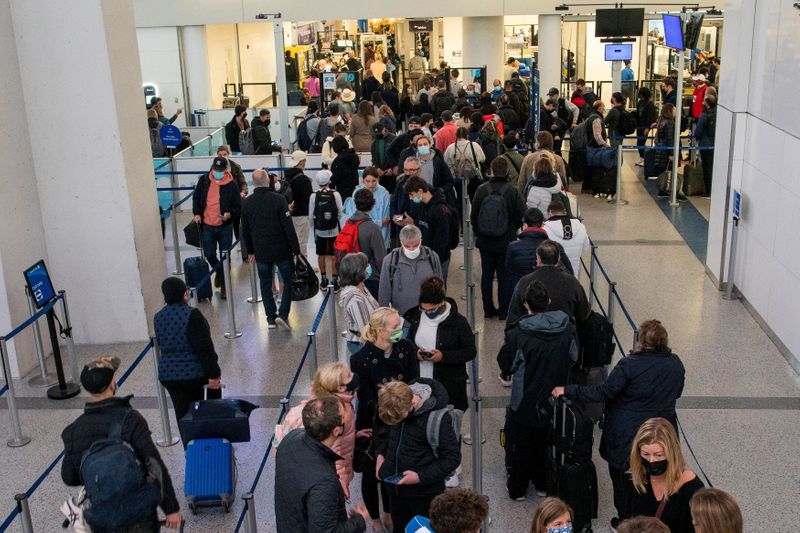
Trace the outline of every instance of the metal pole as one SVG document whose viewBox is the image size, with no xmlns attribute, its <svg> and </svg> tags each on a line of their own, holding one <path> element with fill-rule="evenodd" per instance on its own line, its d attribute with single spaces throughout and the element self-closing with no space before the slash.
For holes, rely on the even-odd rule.
<svg viewBox="0 0 800 533">
<path fill-rule="evenodd" d="M 224 253 L 223 264 L 224 281 L 227 295 L 228 319 L 228 332 L 224 333 L 224 336 L 229 339 L 241 337 L 242 333 L 236 329 L 236 324 L 234 306 L 234 297 L 231 276 L 231 258 L 231 250 Z"/>
<path fill-rule="evenodd" d="M 161 420 L 163 438 L 156 441 L 157 446 L 168 447 L 177 444 L 180 440 L 179 436 L 173 437 L 171 428 L 169 415 L 166 398 L 165 390 L 159 379 L 159 370 L 160 348 L 156 337 L 151 337 L 153 358 L 153 364 L 155 380 L 157 402 Z"/>
<path fill-rule="evenodd" d="M 631 352 L 632 353 L 636 352 L 638 344 L 639 333 L 639 329 L 634 329 L 633 332 L 633 338 Z"/>
<path fill-rule="evenodd" d="M 72 334 L 71 320 L 69 312 L 66 294 L 65 290 L 60 290 L 59 292 L 62 314 L 64 318 L 66 339 L 67 353 L 69 360 L 71 380 L 76 383 L 80 383 L 80 374 L 74 342 L 74 338 Z"/>
<path fill-rule="evenodd" d="M 173 274 L 176 275 L 183 275 L 180 251 L 180 245 L 177 221 L 177 207 L 173 207 L 171 210 L 171 230 L 173 242 L 175 267 Z M 178 183 L 174 158 L 171 156 L 169 161 L 171 173 L 170 179 L 171 187 L 173 188 L 172 195 L 172 205 L 175 206 L 179 200 L 178 190 L 173 190 L 178 187 Z"/>
<path fill-rule="evenodd" d="M 189 293 L 189 297 L 190 299 L 189 303 L 191 306 L 196 308 L 198 305 L 197 291 L 196 288 L 192 287 L 188 289 Z"/>
<path fill-rule="evenodd" d="M 55 374 L 48 374 L 47 370 L 46 357 L 44 352 L 38 320 L 32 323 L 32 333 L 40 371 L 40 375 L 31 377 L 28 381 L 28 384 L 33 387 L 47 388 L 56 383 L 57 379 Z M 36 311 L 34 305 L 34 303 L 27 285 L 26 284 L 25 290 L 30 316 L 34 315 Z"/>
<path fill-rule="evenodd" d="M 248 492 L 241 497 L 243 498 L 246 511 L 244 524 L 245 526 L 244 532 L 248 533 L 257 533 L 256 512 L 255 513 L 254 497 L 252 492 Z"/>
<path fill-rule="evenodd" d="M 318 357 L 316 336 L 316 332 L 310 330 L 307 334 L 310 340 L 310 353 L 309 372 L 312 383 L 318 367 Z"/>
<path fill-rule="evenodd" d="M 208 137 L 208 144 L 209 156 L 213 155 L 214 154 L 213 150 L 213 146 L 212 141 L 213 143 L 213 138 L 212 134 L 209 134 Z"/>
<path fill-rule="evenodd" d="M 30 443 L 30 437 L 23 436 L 16 404 L 16 400 L 7 347 L 6 341 L 4 337 L 0 337 L 0 357 L 2 361 L 4 377 L 8 388 L 7 401 L 9 416 L 11 423 L 13 437 L 6 442 L 9 447 L 20 447 Z"/>
<path fill-rule="evenodd" d="M 471 234 L 470 206 L 468 194 L 468 183 L 466 179 L 462 179 L 461 196 L 462 194 L 462 206 L 464 253 L 465 281 L 466 309 L 467 318 L 471 328 L 474 329 L 475 325 L 475 304 L 473 274 L 473 248 Z"/>
<path fill-rule="evenodd" d="M 484 441 L 482 429 L 482 400 L 480 396 L 479 379 L 479 355 L 472 362 L 473 377 L 472 375 L 472 405 L 470 433 L 472 437 L 472 472 L 473 480 L 472 489 L 479 494 L 483 494 L 482 472 L 483 462 L 483 456 L 482 445 Z M 479 346 L 479 332 L 475 331 L 475 336 L 476 346 Z M 488 530 L 486 527 L 488 523 L 484 526 L 484 531 Z M 477 434 L 479 438 L 473 438 Z"/>
<path fill-rule="evenodd" d="M 623 152 L 624 139 L 620 139 L 620 143 L 617 147 L 617 161 L 616 184 L 616 193 L 614 201 L 612 203 L 615 205 L 626 205 L 629 203 L 621 198 L 622 181 Z"/>
<path fill-rule="evenodd" d="M 615 317 L 615 299 L 614 297 L 616 289 L 616 282 L 609 282 L 608 291 L 607 314 L 607 319 L 609 323 L 613 326 Z"/>
<path fill-rule="evenodd" d="M 595 301 L 593 298 L 594 288 L 596 284 L 596 251 L 598 247 L 592 243 L 591 248 L 590 261 L 589 274 L 590 292 L 589 297 L 589 301 L 591 310 L 595 310 Z"/>
<path fill-rule="evenodd" d="M 680 152 L 681 120 L 683 93 L 683 73 L 685 66 L 685 51 L 681 49 L 678 53 L 678 75 L 676 83 L 676 88 L 677 94 L 675 110 L 674 144 L 673 155 L 672 185 L 670 206 L 676 207 L 680 204 L 677 201 L 677 194 L 678 172 L 680 160 Z M 685 20 L 684 13 L 680 16 Z"/>
<path fill-rule="evenodd" d="M 730 254 L 728 274 L 724 299 L 729 300 L 737 299 L 734 295 L 735 267 L 736 251 L 738 236 L 738 229 L 739 219 L 734 217 L 734 224 L 731 239 Z"/>
<path fill-rule="evenodd" d="M 476 354 L 476 358 L 467 366 L 468 374 L 468 385 L 471 387 L 472 395 L 479 397 L 479 385 L 482 380 L 480 376 L 479 359 Z M 473 433 L 481 428 L 476 428 L 474 424 L 474 420 L 473 416 L 475 412 L 471 413 L 470 433 L 462 438 L 463 443 L 470 446 L 473 444 L 473 435 L 479 434 L 481 443 L 485 443 L 486 439 L 482 432 L 480 433 Z M 472 331 L 475 338 L 476 347 L 479 347 L 479 339 L 480 335 L 478 331 Z"/>
<path fill-rule="evenodd" d="M 282 148 L 290 148 L 290 122 L 288 106 L 288 92 L 285 69 L 277 69 L 276 74 L 277 74 L 278 102 L 273 101 L 272 105 L 278 108 L 279 114 L 279 121 L 281 136 L 280 144 Z M 275 43 L 275 54 L 276 64 L 280 65 L 284 63 L 285 48 L 283 22 L 279 13 L 273 20 L 273 28 Z"/>
<path fill-rule="evenodd" d="M 256 304 L 262 301 L 262 298 L 259 296 L 257 278 L 257 267 L 255 263 L 249 263 L 249 272 L 251 292 L 251 297 L 247 298 L 247 302 L 251 303 Z"/>
<path fill-rule="evenodd" d="M 34 533 L 28 500 L 28 496 L 24 493 L 19 493 L 14 496 L 14 498 L 17 504 L 18 513 L 19 515 L 23 533 Z"/>
<path fill-rule="evenodd" d="M 328 305 L 329 329 L 329 333 L 331 349 L 331 358 L 332 362 L 338 362 L 338 337 L 336 315 L 335 294 L 332 285 L 329 284 L 327 289 L 329 292 Z"/>
</svg>

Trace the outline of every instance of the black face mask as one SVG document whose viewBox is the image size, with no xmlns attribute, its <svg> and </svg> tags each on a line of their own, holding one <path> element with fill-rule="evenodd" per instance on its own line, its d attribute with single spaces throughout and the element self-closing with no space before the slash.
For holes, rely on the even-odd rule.
<svg viewBox="0 0 800 533">
<path fill-rule="evenodd" d="M 382 134 L 376 134 L 376 138 L 378 139 L 382 139 L 384 138 L 384 134 L 380 133 Z"/>
<path fill-rule="evenodd" d="M 265 126 L 269 126 L 271 122 L 271 120 L 269 119 L 265 120 L 262 120 L 262 121 Z"/>
<path fill-rule="evenodd" d="M 668 463 L 666 459 L 664 460 L 651 462 L 647 460 L 642 458 L 640 462 L 650 476 L 659 476 L 665 473 L 667 469 Z"/>
</svg>

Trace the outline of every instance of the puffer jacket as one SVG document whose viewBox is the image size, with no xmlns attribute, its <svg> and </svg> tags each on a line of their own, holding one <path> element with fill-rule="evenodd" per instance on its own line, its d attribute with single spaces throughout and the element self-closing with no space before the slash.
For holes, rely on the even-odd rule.
<svg viewBox="0 0 800 533">
<path fill-rule="evenodd" d="M 656 146 L 674 146 L 674 141 L 675 121 L 670 119 L 663 119 L 658 124 L 655 139 Z M 673 155 L 673 152 L 669 150 L 655 150 L 655 167 L 660 173 L 669 167 L 669 157 Z"/>
<path fill-rule="evenodd" d="M 553 194 L 557 194 L 562 190 L 561 179 L 554 174 L 548 174 L 536 178 L 531 187 L 525 200 L 528 208 L 538 208 L 546 217 L 548 212 L 548 208 L 553 199 Z"/>
<path fill-rule="evenodd" d="M 554 217 L 545 222 L 543 226 L 547 234 L 549 239 L 554 241 L 561 245 L 569 258 L 574 273 L 580 272 L 580 268 L 581 258 L 584 251 L 590 248 L 590 240 L 585 225 L 579 220 L 575 218 L 571 218 L 569 222 L 572 229 L 572 236 L 569 240 L 564 238 L 564 227 L 562 221 L 563 217 Z"/>
</svg>

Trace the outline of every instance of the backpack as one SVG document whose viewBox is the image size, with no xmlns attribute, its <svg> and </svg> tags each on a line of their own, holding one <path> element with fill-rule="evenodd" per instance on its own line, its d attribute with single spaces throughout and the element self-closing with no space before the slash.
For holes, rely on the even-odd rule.
<svg viewBox="0 0 800 533">
<path fill-rule="evenodd" d="M 96 441 L 83 453 L 80 465 L 80 477 L 91 503 L 85 510 L 84 515 L 87 522 L 94 531 L 113 531 L 132 524 L 153 513 L 161 501 L 161 491 L 158 485 L 148 481 L 143 467 L 130 445 L 121 439 L 122 429 L 129 412 L 127 409 L 114 420 L 109 431 L 107 438 Z"/>
<path fill-rule="evenodd" d="M 566 106 L 564 98 L 559 98 L 557 108 L 557 116 L 568 125 L 572 124 L 573 115 Z"/>
<path fill-rule="evenodd" d="M 161 139 L 159 130 L 156 128 L 150 128 L 149 132 L 150 134 L 150 141 L 151 147 L 152 157 L 161 157 L 165 155 L 165 148 Z"/>
<path fill-rule="evenodd" d="M 586 319 L 579 323 L 578 331 L 579 349 L 579 366 L 585 370 L 610 364 L 615 349 L 613 325 L 602 315 L 593 310 Z"/>
<path fill-rule="evenodd" d="M 347 220 L 344 226 L 336 237 L 333 247 L 335 259 L 337 263 L 347 255 L 351 253 L 357 253 L 361 251 L 359 241 L 359 235 L 358 228 L 365 220 L 354 222 Z"/>
<path fill-rule="evenodd" d="M 395 276 L 398 266 L 399 262 L 402 252 L 400 249 L 395 249 L 390 252 L 391 258 L 389 264 L 389 278 L 390 288 L 393 289 L 393 284 Z M 435 272 L 435 268 L 433 260 L 433 255 L 431 252 L 427 252 L 424 248 L 420 253 L 425 253 L 432 272 Z"/>
<path fill-rule="evenodd" d="M 338 228 L 338 209 L 334 191 L 327 189 L 323 189 L 316 192 L 313 216 L 315 230 L 330 230 Z"/>
<path fill-rule="evenodd" d="M 320 128 L 317 128 L 317 132 L 314 139 L 311 139 L 308 132 L 308 127 L 307 123 L 310 118 L 314 118 L 313 114 L 304 118 L 297 128 L 297 140 L 299 149 L 306 151 L 310 151 L 314 147 L 319 146 Z"/>
<path fill-rule="evenodd" d="M 561 236 L 563 240 L 570 240 L 574 237 L 574 233 L 572 225 L 572 220 L 571 216 L 567 215 L 568 216 L 562 216 L 555 218 L 549 220 L 560 220 L 562 224 L 562 236 Z M 553 195 L 553 198 L 563 202 L 561 198 L 556 195 Z"/>
<path fill-rule="evenodd" d="M 570 150 L 586 150 L 588 142 L 587 132 L 590 120 L 582 120 L 573 130 L 570 135 Z"/>
<path fill-rule="evenodd" d="M 459 151 L 457 142 L 454 145 L 454 157 L 453 174 L 457 177 L 469 180 L 480 175 L 479 166 L 472 142 L 469 142 L 469 147 L 472 153 L 472 157 L 468 157 L 466 153 L 466 149 Z"/>
<path fill-rule="evenodd" d="M 239 131 L 239 140 L 240 150 L 243 155 L 251 155 L 255 154 L 255 144 L 253 136 L 253 128 L 247 128 L 249 129 Z"/>
<path fill-rule="evenodd" d="M 427 440 L 433 451 L 434 456 L 438 461 L 439 457 L 438 449 L 442 421 L 446 413 L 450 415 L 450 421 L 456 436 L 460 436 L 460 422 L 464 412 L 456 409 L 451 403 L 445 407 L 437 410 L 431 411 L 428 417 L 426 425 L 426 434 Z"/>
<path fill-rule="evenodd" d="M 619 128 L 622 135 L 628 135 L 632 134 L 636 132 L 637 124 L 636 118 L 634 114 L 628 111 L 622 110 L 620 114 Z"/>
<path fill-rule="evenodd" d="M 444 207 L 446 216 L 447 215 L 449 224 L 448 245 L 450 250 L 457 248 L 460 242 L 460 228 L 461 224 L 458 216 L 452 207 Z"/>
<path fill-rule="evenodd" d="M 502 237 L 508 232 L 509 219 L 508 208 L 504 193 L 508 189 L 508 184 L 503 184 L 498 188 L 494 189 L 489 183 L 489 194 L 484 200 L 481 206 L 477 219 L 476 229 L 481 236 L 490 237 Z"/>
</svg>

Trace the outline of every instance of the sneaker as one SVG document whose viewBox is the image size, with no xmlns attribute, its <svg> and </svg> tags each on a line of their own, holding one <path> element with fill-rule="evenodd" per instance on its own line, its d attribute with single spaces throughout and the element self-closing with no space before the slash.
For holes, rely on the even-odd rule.
<svg viewBox="0 0 800 533">
<path fill-rule="evenodd" d="M 332 281 L 332 284 L 334 292 L 338 292 L 340 289 L 340 287 L 338 283 L 338 278 L 334 277 Z"/>
<path fill-rule="evenodd" d="M 615 517 L 610 520 L 610 526 L 613 533 L 616 533 L 618 527 L 620 523 L 620 519 L 617 517 Z"/>
<path fill-rule="evenodd" d="M 507 314 L 505 313 L 498 313 L 498 319 L 501 321 L 505 322 L 507 319 Z"/>
<path fill-rule="evenodd" d="M 615 199 L 615 195 L 611 194 L 612 195 L 608 195 L 607 198 L 608 201 L 611 202 Z"/>
<path fill-rule="evenodd" d="M 326 289 L 329 283 L 329 281 L 327 277 L 323 274 L 321 277 L 320 286 L 321 289 Z"/>
<path fill-rule="evenodd" d="M 268 329 L 276 329 L 276 319 L 269 319 L 267 320 L 268 324 Z"/>
<path fill-rule="evenodd" d="M 537 489 L 535 491 L 537 497 L 543 498 L 547 496 L 547 493 L 544 491 Z"/>
<path fill-rule="evenodd" d="M 503 374 L 502 372 L 499 376 L 499 380 L 501 383 L 503 387 L 511 387 L 512 385 L 512 375 L 508 374 Z"/>
<path fill-rule="evenodd" d="M 487 311 L 484 312 L 484 318 L 486 318 L 487 319 L 496 317 L 498 314 L 497 310 L 493 310 Z"/>
<path fill-rule="evenodd" d="M 459 486 L 460 484 L 460 478 L 458 474 L 457 473 L 453 473 L 452 475 L 445 480 L 445 484 L 446 488 L 454 488 Z"/>
<path fill-rule="evenodd" d="M 506 482 L 506 489 L 507 493 L 512 500 L 520 502 L 526 500 L 525 495 L 523 495 L 516 497 L 512 497 L 508 488 L 508 484 Z"/>
<path fill-rule="evenodd" d="M 637 166 L 643 167 L 644 165 L 644 160 L 642 159 L 638 161 L 634 164 Z"/>
<path fill-rule="evenodd" d="M 288 320 L 289 319 L 278 316 L 275 321 L 277 325 L 279 325 L 284 328 L 291 331 L 291 327 L 288 322 Z"/>
</svg>

